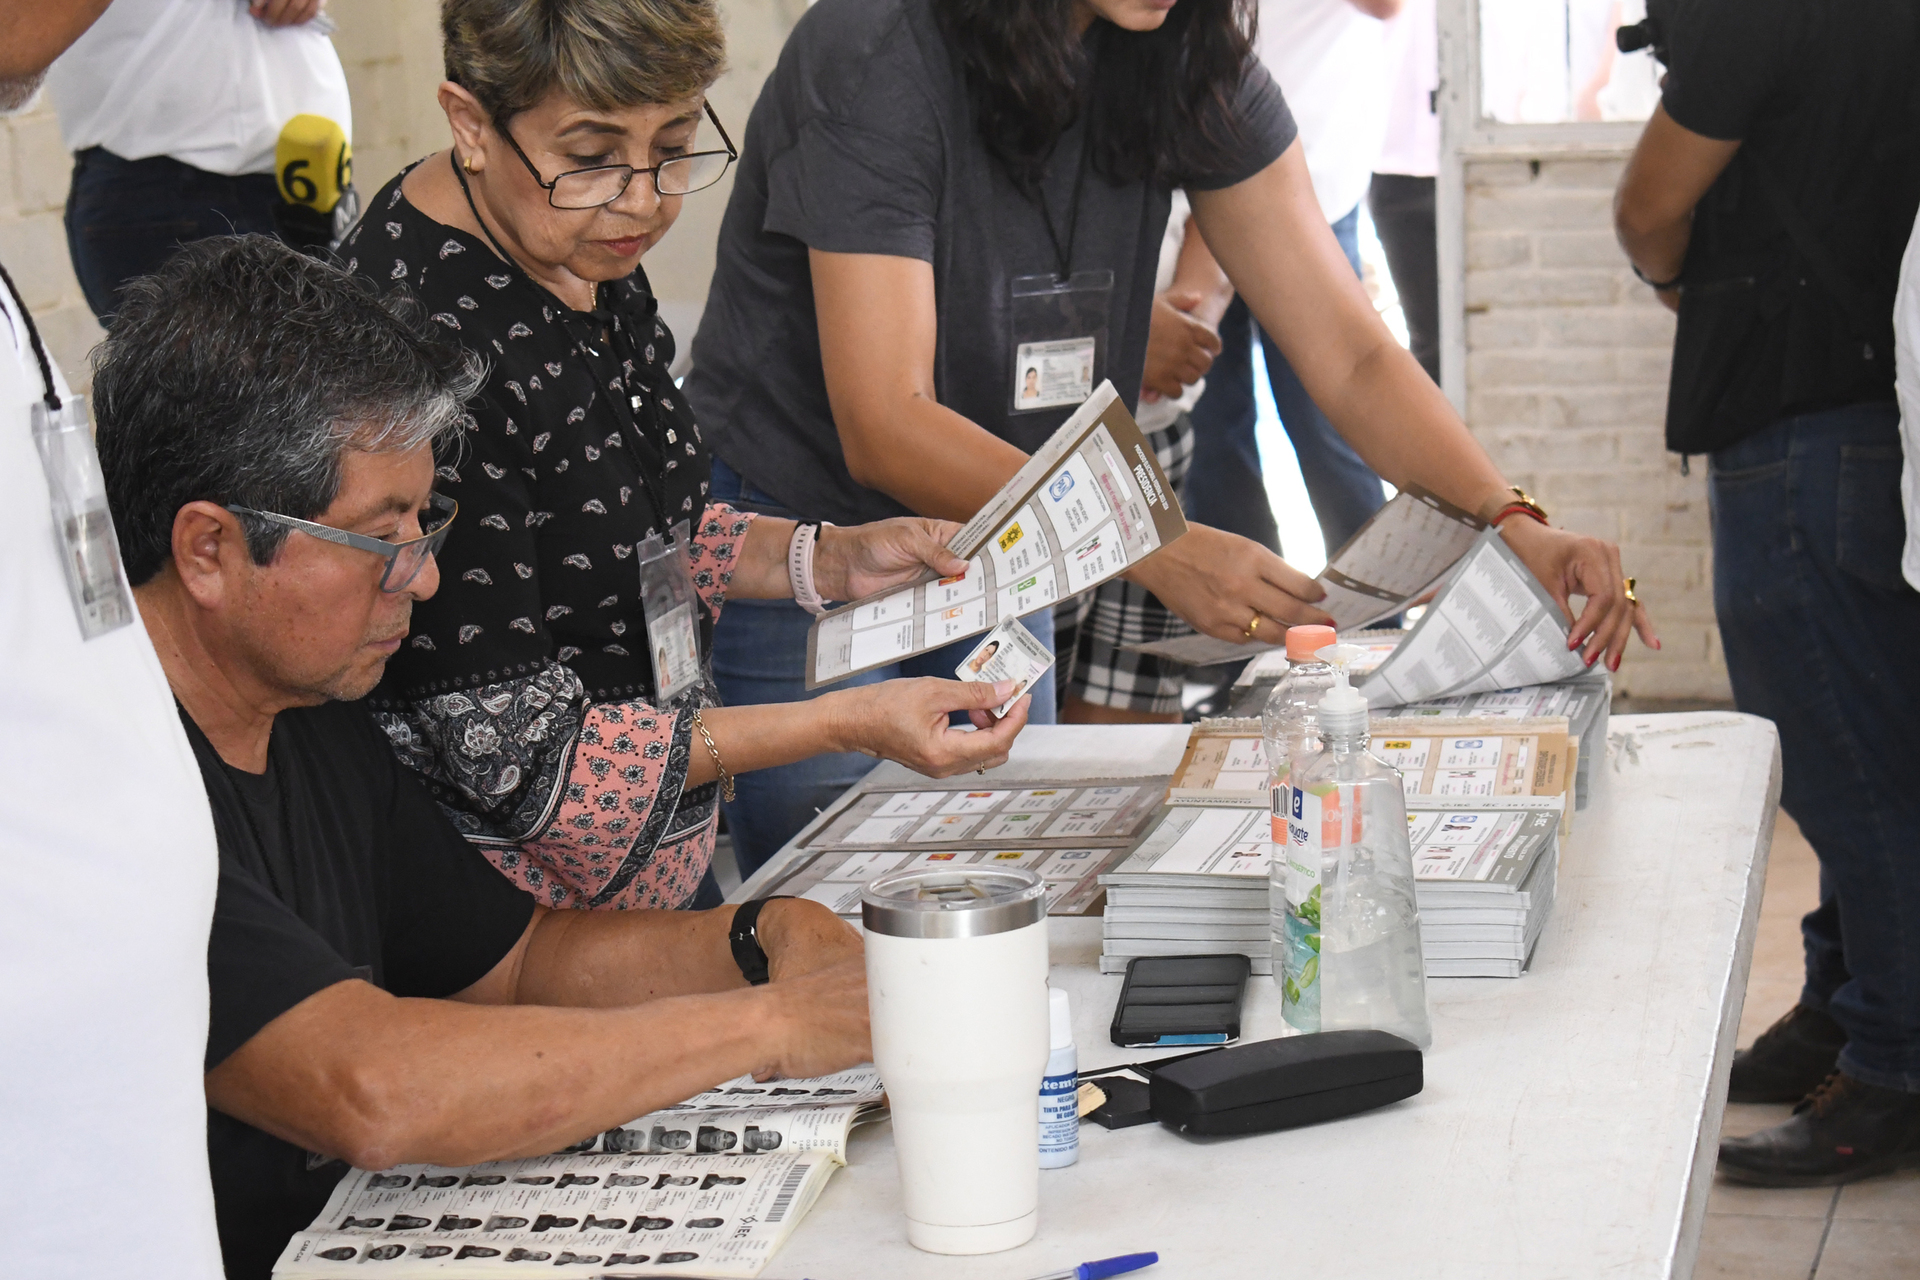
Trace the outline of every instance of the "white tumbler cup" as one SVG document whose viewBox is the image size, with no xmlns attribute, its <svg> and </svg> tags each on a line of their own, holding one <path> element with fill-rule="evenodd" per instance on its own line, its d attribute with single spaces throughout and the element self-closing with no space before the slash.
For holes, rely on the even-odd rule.
<svg viewBox="0 0 1920 1280">
<path fill-rule="evenodd" d="M 1025 870 L 966 865 L 891 873 L 872 881 L 862 893 L 874 1061 L 887 1090 L 910 1244 L 941 1254 L 978 1254 L 1010 1249 L 1031 1239 L 1037 1227 L 1039 1089 L 1049 1055 L 1048 951 L 1044 881 Z"/>
</svg>

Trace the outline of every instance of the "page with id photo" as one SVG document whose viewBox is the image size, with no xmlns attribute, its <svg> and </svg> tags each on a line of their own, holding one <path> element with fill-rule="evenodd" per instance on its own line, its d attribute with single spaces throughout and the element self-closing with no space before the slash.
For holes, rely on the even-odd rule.
<svg viewBox="0 0 1920 1280">
<path fill-rule="evenodd" d="M 993 712 L 998 717 L 1004 717 L 1015 702 L 1037 682 L 1054 663 L 1054 653 L 1037 640 L 1017 619 L 1009 619 L 992 630 L 978 647 L 956 669 L 956 675 L 961 681 L 978 682 L 1014 681 L 1015 687 L 1007 700 Z"/>
</svg>

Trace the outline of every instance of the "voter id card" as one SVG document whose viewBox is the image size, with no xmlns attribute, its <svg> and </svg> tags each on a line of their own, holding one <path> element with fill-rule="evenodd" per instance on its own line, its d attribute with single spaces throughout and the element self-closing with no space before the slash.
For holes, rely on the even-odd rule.
<svg viewBox="0 0 1920 1280">
<path fill-rule="evenodd" d="M 49 488 L 50 505 L 61 561 L 83 640 L 90 640 L 132 623 L 135 610 L 123 569 L 84 397 L 68 395 L 57 410 L 42 401 L 31 405 L 31 428 Z"/>
<path fill-rule="evenodd" d="M 682 521 L 675 526 L 675 542 L 667 543 L 653 532 L 638 547 L 642 602 L 655 678 L 655 705 L 669 706 L 684 693 L 702 683 L 703 671 L 699 646 L 698 596 L 688 566 L 686 550 L 689 545 L 688 522 Z"/>
<path fill-rule="evenodd" d="M 995 627 L 956 669 L 956 675 L 961 681 L 982 682 L 1014 681 L 1016 686 L 1008 698 L 993 714 L 1003 718 L 1015 702 L 1043 677 L 1055 660 L 1052 650 L 1040 642 L 1016 619 L 1009 618 Z"/>
</svg>

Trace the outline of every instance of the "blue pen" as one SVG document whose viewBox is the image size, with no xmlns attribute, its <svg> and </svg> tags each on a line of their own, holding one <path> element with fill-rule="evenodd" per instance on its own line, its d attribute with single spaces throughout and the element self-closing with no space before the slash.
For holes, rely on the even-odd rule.
<svg viewBox="0 0 1920 1280">
<path fill-rule="evenodd" d="M 1133 1271 L 1155 1264 L 1159 1260 L 1157 1252 L 1142 1252 L 1083 1263 L 1074 1268 L 1048 1273 L 1033 1280 L 1099 1280 Z"/>
</svg>

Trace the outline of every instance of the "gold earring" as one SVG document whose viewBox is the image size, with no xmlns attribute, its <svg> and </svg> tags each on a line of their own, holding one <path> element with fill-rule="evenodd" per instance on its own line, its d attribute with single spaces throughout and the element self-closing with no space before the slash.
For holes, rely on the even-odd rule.
<svg viewBox="0 0 1920 1280">
<path fill-rule="evenodd" d="M 470 155 L 463 160 L 463 167 L 466 172 L 471 175 L 477 172 L 474 166 L 472 156 Z"/>
</svg>

